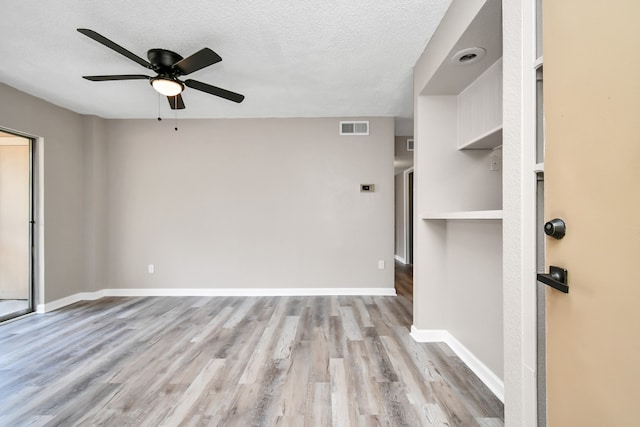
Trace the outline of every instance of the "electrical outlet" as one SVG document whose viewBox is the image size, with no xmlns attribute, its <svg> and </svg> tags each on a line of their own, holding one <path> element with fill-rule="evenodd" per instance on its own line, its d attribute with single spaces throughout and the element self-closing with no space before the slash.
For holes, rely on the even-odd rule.
<svg viewBox="0 0 640 427">
<path fill-rule="evenodd" d="M 378 263 L 378 269 L 384 269 L 385 267 L 385 261 L 383 260 L 379 260 Z"/>
<path fill-rule="evenodd" d="M 148 264 L 148 272 L 149 274 L 153 274 L 155 272 L 155 268 L 154 264 Z"/>
</svg>

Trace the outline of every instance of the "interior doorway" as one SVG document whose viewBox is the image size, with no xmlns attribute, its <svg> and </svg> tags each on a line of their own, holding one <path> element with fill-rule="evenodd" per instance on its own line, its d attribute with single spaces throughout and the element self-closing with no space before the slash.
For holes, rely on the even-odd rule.
<svg viewBox="0 0 640 427">
<path fill-rule="evenodd" d="M 405 172 L 406 202 L 406 236 L 405 240 L 406 244 L 406 263 L 413 266 L 413 242 L 414 202 L 414 171 L 412 167 Z"/>
<path fill-rule="evenodd" d="M 33 160 L 34 140 L 7 132 L 0 131 L 0 322 L 34 311 L 33 272 L 33 202 Z"/>
<path fill-rule="evenodd" d="M 403 214 L 402 218 L 404 241 L 404 258 L 402 262 L 396 259 L 395 266 L 395 287 L 397 295 L 404 298 L 412 305 L 413 299 L 413 224 L 414 219 L 413 208 L 414 203 L 413 196 L 414 171 L 412 167 L 403 171 L 402 186 L 402 194 Z"/>
</svg>

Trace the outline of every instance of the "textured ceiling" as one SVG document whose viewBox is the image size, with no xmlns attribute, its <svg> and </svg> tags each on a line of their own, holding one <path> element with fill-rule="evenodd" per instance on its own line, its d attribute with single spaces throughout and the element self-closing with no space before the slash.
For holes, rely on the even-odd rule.
<svg viewBox="0 0 640 427">
<path fill-rule="evenodd" d="M 91 28 L 146 60 L 146 51 L 151 48 L 171 49 L 185 57 L 207 46 L 224 58 L 222 62 L 191 74 L 191 78 L 244 94 L 247 99 L 240 105 L 187 88 L 183 94 L 186 108 L 178 113 L 181 118 L 299 117 L 343 116 L 393 116 L 409 119 L 412 115 L 412 68 L 444 14 L 451 0 L 345 0 L 227 1 L 191 0 L 187 2 L 163 0 L 59 0 L 55 1 L 3 0 L 0 20 L 0 81 L 23 91 L 83 114 L 93 114 L 107 118 L 152 118 L 158 115 L 158 96 L 146 81 L 88 82 L 81 75 L 118 74 L 147 74 L 146 69 L 77 32 L 75 28 Z M 173 115 L 164 98 L 160 104 L 164 116 Z"/>
</svg>

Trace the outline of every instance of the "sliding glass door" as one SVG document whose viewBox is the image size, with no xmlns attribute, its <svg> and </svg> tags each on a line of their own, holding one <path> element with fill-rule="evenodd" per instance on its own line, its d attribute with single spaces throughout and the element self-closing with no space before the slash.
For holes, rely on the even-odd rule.
<svg viewBox="0 0 640 427">
<path fill-rule="evenodd" d="M 32 139 L 6 132 L 0 131 L 0 322 L 34 311 L 33 290 L 33 250 L 34 246 L 33 219 L 33 158 L 34 143 Z"/>
</svg>

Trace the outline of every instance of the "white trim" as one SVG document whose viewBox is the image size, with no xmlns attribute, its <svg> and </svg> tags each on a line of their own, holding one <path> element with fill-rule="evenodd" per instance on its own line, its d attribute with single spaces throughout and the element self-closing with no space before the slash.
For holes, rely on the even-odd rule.
<svg viewBox="0 0 640 427">
<path fill-rule="evenodd" d="M 82 292 L 44 304 L 38 304 L 36 313 L 44 313 L 56 310 L 80 301 L 89 300 L 95 300 L 105 297 L 133 297 L 160 296 L 207 296 L 211 297 L 238 296 L 254 297 L 259 296 L 396 296 L 395 288 L 267 288 L 263 289 L 257 288 L 167 288 L 151 288 L 147 289 L 124 288 L 120 289 L 105 289 L 94 292 Z"/>
<path fill-rule="evenodd" d="M 396 296 L 395 288 L 263 288 L 179 288 L 130 289 L 104 289 L 105 296 L 334 296 L 356 295 L 379 296 Z"/>
<path fill-rule="evenodd" d="M 36 256 L 33 261 L 34 265 L 33 273 L 34 287 L 34 302 L 39 307 L 41 302 L 45 300 L 45 217 L 44 201 L 45 199 L 44 170 L 44 160 L 45 162 L 44 149 L 45 142 L 43 137 L 35 137 L 36 141 L 36 145 L 34 178 L 35 184 L 34 207 L 35 219 L 34 236 Z"/>
<path fill-rule="evenodd" d="M 405 258 L 398 255 L 394 255 L 395 260 L 401 263 L 406 265 L 407 263 Z"/>
<path fill-rule="evenodd" d="M 503 159 L 503 206 L 504 210 L 503 229 L 503 327 L 505 388 L 510 404 L 505 406 L 505 423 L 525 427 L 536 427 L 538 418 L 537 373 L 537 322 L 535 273 L 537 264 L 536 259 L 536 177 L 531 168 L 537 162 L 536 155 L 536 72 L 532 65 L 536 59 L 536 2 L 532 0 L 516 0 L 512 2 L 503 2 L 504 80 L 503 107 L 504 140 Z"/>
<path fill-rule="evenodd" d="M 450 334 L 445 330 L 429 330 L 419 329 L 412 325 L 410 334 L 415 341 L 423 343 L 434 342 L 446 342 L 448 337 Z"/>
<path fill-rule="evenodd" d="M 504 403 L 504 382 L 469 350 L 450 333 L 446 330 L 421 330 L 412 325 L 410 336 L 417 342 L 442 342 L 448 345 L 451 349 L 478 377 L 495 395 L 499 399 Z"/>
<path fill-rule="evenodd" d="M 103 291 L 91 292 L 84 292 L 71 295 L 48 303 L 42 304 L 37 304 L 36 312 L 40 314 L 50 312 L 75 303 L 80 301 L 87 300 L 94 300 L 102 298 L 107 295 Z"/>
</svg>

